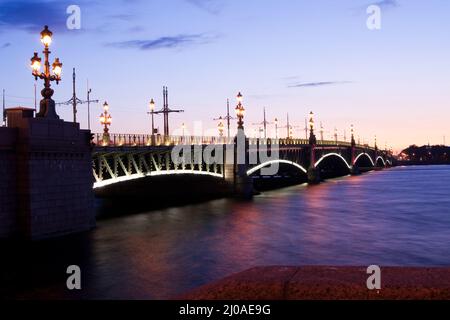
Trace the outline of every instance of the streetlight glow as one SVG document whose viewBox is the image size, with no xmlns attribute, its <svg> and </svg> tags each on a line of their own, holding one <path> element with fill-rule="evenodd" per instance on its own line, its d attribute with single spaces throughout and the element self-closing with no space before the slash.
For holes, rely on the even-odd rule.
<svg viewBox="0 0 450 320">
<path fill-rule="evenodd" d="M 49 47 L 52 41 L 52 35 L 53 33 L 49 30 L 47 25 L 46 25 L 41 33 L 41 41 L 45 46 L 47 48 Z"/>
<path fill-rule="evenodd" d="M 31 59 L 31 65 L 32 73 L 36 81 L 38 78 L 44 80 L 44 90 L 41 91 L 43 98 L 40 104 L 40 109 L 36 116 L 37 117 L 46 117 L 55 119 L 59 119 L 59 117 L 56 113 L 55 107 L 55 103 L 52 98 L 54 92 L 51 88 L 51 82 L 55 81 L 58 85 L 61 80 L 62 68 L 62 64 L 58 58 L 55 59 L 52 65 L 52 69 L 50 69 L 49 55 L 50 55 L 49 47 L 52 41 L 52 33 L 46 25 L 41 33 L 41 41 L 44 45 L 44 68 L 43 72 L 40 71 L 41 65 L 41 59 L 36 51 Z"/>
<path fill-rule="evenodd" d="M 149 104 L 150 108 L 151 113 L 152 112 L 154 112 L 155 108 L 155 103 L 153 99 L 152 98 Z"/>
<path fill-rule="evenodd" d="M 60 58 L 56 58 L 53 64 L 52 63 L 53 73 L 54 73 L 57 80 L 59 81 L 62 71 L 62 64 L 59 59 Z"/>
<path fill-rule="evenodd" d="M 243 97 L 240 91 L 237 96 L 237 99 L 238 103 L 242 103 L 243 99 Z"/>
<path fill-rule="evenodd" d="M 220 117 L 220 122 L 218 124 L 219 136 L 221 137 L 223 136 L 224 128 L 224 123 L 222 121 L 222 117 Z"/>
<path fill-rule="evenodd" d="M 245 109 L 242 104 L 243 98 L 243 97 L 240 91 L 237 96 L 237 99 L 238 103 L 235 109 L 236 114 L 238 119 L 238 129 L 244 129 L 243 124 L 244 124 L 243 120 L 245 113 Z"/>
<path fill-rule="evenodd" d="M 313 131 L 314 129 L 314 115 L 312 111 L 310 113 L 310 117 L 309 122 L 310 130 Z"/>
<path fill-rule="evenodd" d="M 275 125 L 275 138 L 278 139 L 278 120 L 276 117 L 274 121 Z"/>
<path fill-rule="evenodd" d="M 104 126 L 103 133 L 103 141 L 102 145 L 104 146 L 109 145 L 110 138 L 108 125 L 109 126 L 110 126 L 112 122 L 112 118 L 108 111 L 109 110 L 109 106 L 107 102 L 105 101 L 103 105 L 104 112 L 100 115 L 99 120 L 100 120 L 100 124 Z"/>
<path fill-rule="evenodd" d="M 41 58 L 39 57 L 37 52 L 36 51 L 31 59 L 31 65 L 33 76 L 34 74 L 36 78 L 36 80 L 39 75 L 41 66 Z"/>
</svg>

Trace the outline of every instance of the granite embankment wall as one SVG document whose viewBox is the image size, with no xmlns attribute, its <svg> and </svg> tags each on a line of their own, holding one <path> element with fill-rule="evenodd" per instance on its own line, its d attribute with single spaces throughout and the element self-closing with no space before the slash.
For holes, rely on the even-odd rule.
<svg viewBox="0 0 450 320">
<path fill-rule="evenodd" d="M 16 187 L 16 159 L 15 148 L 17 136 L 17 130 L 13 128 L 0 127 L 0 238 L 9 238 L 15 233 L 17 229 L 16 212 L 17 208 Z"/>
</svg>

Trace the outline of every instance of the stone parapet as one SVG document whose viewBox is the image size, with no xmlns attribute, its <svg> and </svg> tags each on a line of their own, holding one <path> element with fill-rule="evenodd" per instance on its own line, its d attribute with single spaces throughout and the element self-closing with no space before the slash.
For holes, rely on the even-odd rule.
<svg viewBox="0 0 450 320">
<path fill-rule="evenodd" d="M 39 118 L 34 118 L 31 109 L 21 108 L 7 109 L 9 130 L 16 130 L 16 139 L 14 145 L 14 151 L 9 153 L 13 164 L 11 169 L 12 175 L 11 194 L 7 197 L 17 204 L 13 213 L 16 219 L 16 235 L 31 239 L 38 239 L 85 231 L 95 226 L 95 215 L 93 205 L 93 189 L 92 162 L 90 140 L 90 132 L 86 130 L 80 130 L 79 124 L 66 122 L 62 120 Z M 4 178 L 1 178 L 0 186 L 6 183 Z M 9 202 L 2 200 L 2 206 Z"/>
</svg>

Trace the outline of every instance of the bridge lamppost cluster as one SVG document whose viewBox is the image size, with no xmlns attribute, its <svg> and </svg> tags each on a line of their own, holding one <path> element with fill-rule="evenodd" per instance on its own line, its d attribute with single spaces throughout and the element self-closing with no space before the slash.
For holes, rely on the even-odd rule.
<svg viewBox="0 0 450 320">
<path fill-rule="evenodd" d="M 275 138 L 278 139 L 278 120 L 276 117 L 274 121 L 275 125 Z"/>
<path fill-rule="evenodd" d="M 352 169 L 351 167 L 352 173 L 357 173 L 357 170 L 354 165 L 356 160 L 355 147 L 356 147 L 354 126 L 352 123 L 351 128 L 351 163 Z"/>
<path fill-rule="evenodd" d="M 324 138 L 324 128 L 322 122 L 320 122 L 320 139 L 323 144 Z"/>
<path fill-rule="evenodd" d="M 55 59 L 52 65 L 52 70 L 50 70 L 50 66 L 49 57 L 50 53 L 49 47 L 52 41 L 52 36 L 53 34 L 46 25 L 41 33 L 41 41 L 44 46 L 44 72 L 40 72 L 41 64 L 41 59 L 36 51 L 31 59 L 32 74 L 36 80 L 39 78 L 44 80 L 44 88 L 41 92 L 43 98 L 40 102 L 40 109 L 36 116 L 37 117 L 43 117 L 55 119 L 59 119 L 59 116 L 56 114 L 55 103 L 52 99 L 54 92 L 51 88 L 51 82 L 55 80 L 58 85 L 61 79 L 62 69 L 62 64 L 58 58 Z"/>
<path fill-rule="evenodd" d="M 220 116 L 218 126 L 219 135 L 222 139 L 223 136 L 224 130 L 224 124 L 222 120 L 222 116 L 221 118 Z"/>
<path fill-rule="evenodd" d="M 230 110 L 229 99 L 227 99 L 227 112 L 225 117 L 221 116 L 217 118 L 214 118 L 213 121 L 222 121 L 226 120 L 227 126 L 227 135 L 229 139 L 230 137 L 230 121 L 235 119 L 231 116 L 230 115 Z"/>
<path fill-rule="evenodd" d="M 151 99 L 150 103 L 149 104 L 150 112 L 149 110 L 148 114 L 151 114 L 152 131 L 151 133 L 152 139 L 152 143 L 153 141 L 155 131 L 154 126 L 154 120 L 155 108 L 155 104 L 154 99 Z"/>
<path fill-rule="evenodd" d="M 243 105 L 242 106 L 243 97 L 240 91 L 237 96 L 237 99 L 238 103 L 235 109 L 236 114 L 238 119 L 238 130 L 244 130 L 244 123 L 243 119 L 245 114 L 245 109 Z"/>
<path fill-rule="evenodd" d="M 309 117 L 310 137 L 309 135 L 310 143 L 311 144 L 316 144 L 316 138 L 314 132 L 314 115 L 312 111 L 311 110 Z"/>
<path fill-rule="evenodd" d="M 354 134 L 354 126 L 352 123 L 351 128 L 351 144 L 354 145 L 356 144 Z"/>
<path fill-rule="evenodd" d="M 105 101 L 103 105 L 103 112 L 100 116 L 100 123 L 104 126 L 103 133 L 103 145 L 105 146 L 109 144 L 110 140 L 109 130 L 108 126 L 110 126 L 112 122 L 112 118 L 110 114 L 109 113 L 109 106 L 107 102 Z"/>
<path fill-rule="evenodd" d="M 312 183 L 319 183 L 320 181 L 320 172 L 316 167 L 316 157 L 315 152 L 317 141 L 316 137 L 314 133 L 314 115 L 312 111 L 311 111 L 309 115 L 309 129 L 310 133 L 309 137 L 310 155 L 310 162 L 309 167 L 307 171 L 308 179 Z"/>
</svg>

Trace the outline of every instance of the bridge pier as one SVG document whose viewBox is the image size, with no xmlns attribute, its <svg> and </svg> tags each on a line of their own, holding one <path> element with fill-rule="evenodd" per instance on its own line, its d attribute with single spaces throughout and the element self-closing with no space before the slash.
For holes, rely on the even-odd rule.
<svg viewBox="0 0 450 320">
<path fill-rule="evenodd" d="M 319 184 L 321 181 L 320 173 L 320 169 L 316 167 L 310 167 L 307 171 L 307 179 L 309 184 Z"/>
<path fill-rule="evenodd" d="M 251 177 L 247 176 L 246 172 L 247 170 L 247 166 L 245 165 L 238 165 L 238 174 L 236 176 L 235 183 L 234 194 L 237 198 L 244 199 L 252 199 L 252 198 L 254 194 L 253 182 Z M 239 172 L 244 172 L 244 174 L 240 174 Z"/>
<path fill-rule="evenodd" d="M 240 164 L 240 165 L 230 161 L 230 162 L 224 164 L 224 178 L 227 183 L 229 187 L 229 192 L 237 198 L 244 199 L 251 199 L 254 193 L 253 184 L 252 178 L 246 175 L 247 170 L 247 166 Z"/>
<path fill-rule="evenodd" d="M 358 166 L 354 165 L 352 165 L 350 170 L 350 174 L 353 175 L 358 175 L 360 174 L 360 170 Z"/>
<path fill-rule="evenodd" d="M 317 141 L 316 137 L 314 133 L 314 122 L 312 117 L 312 113 L 311 111 L 310 126 L 309 146 L 310 154 L 310 163 L 309 167 L 307 171 L 307 179 L 309 184 L 316 184 L 320 183 L 321 180 L 320 175 L 320 170 L 316 165 L 316 156 L 315 152 Z"/>
<path fill-rule="evenodd" d="M 30 239 L 39 239 L 88 230 L 95 226 L 95 213 L 93 207 L 93 193 L 92 162 L 90 142 L 90 132 L 86 130 L 80 130 L 79 125 L 54 118 L 33 118 L 34 110 L 25 108 L 7 109 L 8 127 L 4 129 L 14 136 L 14 143 L 11 147 L 8 158 L 0 157 L 0 168 L 4 165 L 12 169 L 8 176 L 0 176 L 0 187 L 6 181 L 10 180 L 8 199 L 0 196 L 0 218 L 9 217 L 10 225 L 9 230 L 0 230 L 0 237 L 16 237 Z M 5 211 L 4 201 L 14 202 L 15 206 L 7 206 Z"/>
<path fill-rule="evenodd" d="M 241 128 L 235 138 L 231 154 L 230 153 L 231 150 L 227 148 L 225 157 L 224 170 L 224 178 L 229 183 L 232 194 L 237 198 L 244 199 L 250 199 L 254 196 L 254 191 L 252 178 L 247 175 L 249 158 L 248 157 L 249 144 L 244 132 Z"/>
</svg>

